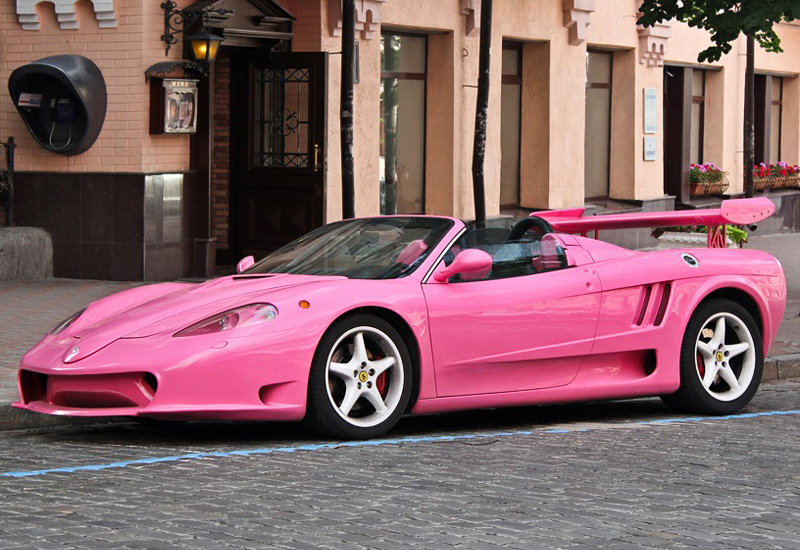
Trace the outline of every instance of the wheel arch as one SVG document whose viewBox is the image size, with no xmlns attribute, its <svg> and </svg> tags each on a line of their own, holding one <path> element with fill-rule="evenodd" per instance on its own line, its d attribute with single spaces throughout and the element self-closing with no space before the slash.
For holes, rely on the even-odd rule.
<svg viewBox="0 0 800 550">
<path fill-rule="evenodd" d="M 764 321 L 762 312 L 755 298 L 746 291 L 739 288 L 731 287 L 725 287 L 714 290 L 702 298 L 695 308 L 712 299 L 726 299 L 739 304 L 747 310 L 751 315 L 756 323 L 763 341 L 765 336 L 764 331 Z"/>
<path fill-rule="evenodd" d="M 375 306 L 364 306 L 346 312 L 333 320 L 332 324 L 349 317 L 360 314 L 368 314 L 380 318 L 388 323 L 398 331 L 404 342 L 411 358 L 412 380 L 412 389 L 411 396 L 406 412 L 411 410 L 415 404 L 419 395 L 421 374 L 420 373 L 420 364 L 421 360 L 419 344 L 410 326 L 402 316 L 391 310 L 383 307 Z"/>
</svg>

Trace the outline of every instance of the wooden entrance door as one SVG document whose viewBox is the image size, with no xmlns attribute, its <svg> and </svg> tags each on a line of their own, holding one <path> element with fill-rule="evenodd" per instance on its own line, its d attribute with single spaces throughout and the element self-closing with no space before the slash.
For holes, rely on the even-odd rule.
<svg viewBox="0 0 800 550">
<path fill-rule="evenodd" d="M 242 57 L 235 59 L 232 68 L 232 126 L 231 130 L 232 156 L 232 232 L 236 237 L 236 247 L 240 256 L 254 254 L 257 258 L 323 224 L 323 183 L 325 88 L 325 53 L 289 53 L 274 55 L 267 59 L 260 57 Z"/>
</svg>

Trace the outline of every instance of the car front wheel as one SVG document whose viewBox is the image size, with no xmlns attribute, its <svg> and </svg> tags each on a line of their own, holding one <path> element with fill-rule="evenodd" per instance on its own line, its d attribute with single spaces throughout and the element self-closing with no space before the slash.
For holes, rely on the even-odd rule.
<svg viewBox="0 0 800 550">
<path fill-rule="evenodd" d="M 396 424 L 407 407 L 411 394 L 411 360 L 405 343 L 394 327 L 382 319 L 371 315 L 356 315 L 336 322 L 324 335 L 314 356 L 309 383 L 307 421 L 312 428 L 326 436 L 351 439 L 366 439 L 384 434 Z"/>
<path fill-rule="evenodd" d="M 722 299 L 712 299 L 700 305 L 690 319 L 682 342 L 680 368 L 681 385 L 677 393 L 661 398 L 669 405 L 681 411 L 718 415 L 735 413 L 750 402 L 761 381 L 764 360 L 762 336 L 751 314 L 737 303 Z"/>
</svg>

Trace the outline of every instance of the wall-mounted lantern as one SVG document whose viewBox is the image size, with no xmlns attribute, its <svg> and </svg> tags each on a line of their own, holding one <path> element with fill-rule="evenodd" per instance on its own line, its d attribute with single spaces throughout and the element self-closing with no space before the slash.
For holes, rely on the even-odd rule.
<svg viewBox="0 0 800 550">
<path fill-rule="evenodd" d="M 186 37 L 186 41 L 190 43 L 194 60 L 198 62 L 211 64 L 216 58 L 220 44 L 223 40 L 222 36 L 215 35 L 205 30 Z"/>
<path fill-rule="evenodd" d="M 165 21 L 164 34 L 160 37 L 166 44 L 166 51 L 164 55 L 168 55 L 170 49 L 178 40 L 176 35 L 199 27 L 195 33 L 184 37 L 185 42 L 189 43 L 195 61 L 208 64 L 213 63 L 216 58 L 220 43 L 223 41 L 223 37 L 211 33 L 207 27 L 213 14 L 220 17 L 224 17 L 233 14 L 233 10 L 222 8 L 210 8 L 199 3 L 180 10 L 173 0 L 162 2 L 161 6 L 165 11 Z"/>
</svg>

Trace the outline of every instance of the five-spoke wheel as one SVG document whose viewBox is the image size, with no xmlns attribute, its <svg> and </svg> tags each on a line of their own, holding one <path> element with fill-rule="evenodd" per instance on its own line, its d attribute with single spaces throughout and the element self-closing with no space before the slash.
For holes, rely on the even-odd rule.
<svg viewBox="0 0 800 550">
<path fill-rule="evenodd" d="M 730 414 L 740 409 L 748 403 L 757 390 L 763 371 L 763 346 L 761 334 L 751 314 L 739 304 L 727 300 L 713 299 L 701 304 L 690 319 L 681 347 L 681 387 L 675 394 L 663 398 L 667 404 L 684 411 L 717 414 Z"/>
<path fill-rule="evenodd" d="M 403 339 L 391 325 L 380 318 L 367 315 L 356 315 L 337 322 L 328 331 L 321 341 L 314 358 L 309 386 L 309 398 L 307 418 L 312 427 L 328 436 L 350 438 L 368 438 L 383 434 L 396 424 L 408 404 L 411 392 L 411 377 L 410 358 Z"/>
</svg>

